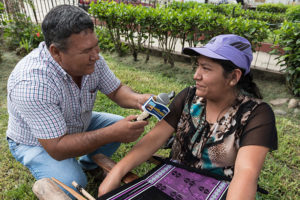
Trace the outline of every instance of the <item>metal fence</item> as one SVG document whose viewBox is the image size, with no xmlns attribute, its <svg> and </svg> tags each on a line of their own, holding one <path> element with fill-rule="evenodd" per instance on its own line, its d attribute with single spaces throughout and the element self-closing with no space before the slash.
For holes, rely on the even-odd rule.
<svg viewBox="0 0 300 200">
<path fill-rule="evenodd" d="M 33 22 L 40 23 L 48 12 L 52 8 L 58 5 L 65 4 L 74 5 L 78 6 L 78 0 L 0 0 L 4 5 L 5 9 L 5 14 L 14 15 L 17 13 L 22 13 L 29 17 L 30 17 Z"/>
</svg>

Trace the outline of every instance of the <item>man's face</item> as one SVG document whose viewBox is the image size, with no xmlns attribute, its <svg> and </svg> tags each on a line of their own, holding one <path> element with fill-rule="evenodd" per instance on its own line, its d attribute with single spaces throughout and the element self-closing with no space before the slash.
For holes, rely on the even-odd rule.
<svg viewBox="0 0 300 200">
<path fill-rule="evenodd" d="M 81 76 L 93 73 L 95 68 L 95 63 L 99 58 L 99 51 L 98 40 L 95 34 L 92 30 L 88 29 L 77 34 L 73 34 L 68 38 L 67 45 L 67 50 L 59 52 L 60 56 L 60 60 L 58 62 L 66 72 L 74 78 L 81 77 Z"/>
</svg>

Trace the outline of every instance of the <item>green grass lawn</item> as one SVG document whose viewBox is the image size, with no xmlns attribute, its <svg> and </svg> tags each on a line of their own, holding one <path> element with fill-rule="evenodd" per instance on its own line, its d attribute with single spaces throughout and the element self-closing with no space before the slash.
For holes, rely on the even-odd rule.
<svg viewBox="0 0 300 200">
<path fill-rule="evenodd" d="M 279 141 L 279 150 L 269 153 L 260 177 L 259 183 L 263 188 L 268 190 L 270 194 L 266 196 L 261 196 L 265 199 L 275 200 L 276 199 L 299 199 L 300 193 L 299 189 L 300 187 L 300 135 L 300 116 L 293 114 L 291 110 L 285 109 L 289 113 L 285 116 L 276 116 Z M 190 84 L 193 84 L 192 75 L 192 68 L 189 64 L 177 63 L 174 69 L 163 63 L 161 58 L 151 57 L 148 64 L 144 64 L 144 57 L 140 55 L 138 63 L 133 61 L 131 56 L 118 58 L 115 54 L 103 54 L 110 67 L 123 83 L 142 93 L 151 93 L 156 94 L 173 90 L 177 93 Z M 31 189 L 35 180 L 26 168 L 14 160 L 8 149 L 5 134 L 7 126 L 8 116 L 6 109 L 6 81 L 11 71 L 19 59 L 13 52 L 6 52 L 3 57 L 3 61 L 0 65 L 0 148 L 1 152 L 0 159 L 0 199 L 36 199 Z M 291 97 L 286 91 L 284 84 L 265 79 L 256 80 L 261 89 L 266 101 L 279 97 Z M 139 111 L 120 108 L 109 100 L 103 94 L 98 94 L 94 110 L 115 113 L 125 116 L 140 113 Z M 123 144 L 112 158 L 117 161 L 127 153 L 134 144 L 133 142 L 128 144 Z M 87 190 L 96 197 L 96 192 L 100 183 L 90 180 Z M 149 164 L 144 164 L 133 171 L 140 175 L 144 174 L 153 166 Z M 158 120 L 151 118 L 149 126 L 146 129 L 145 133 L 149 131 Z M 167 150 L 160 150 L 160 154 L 167 155 Z"/>
</svg>

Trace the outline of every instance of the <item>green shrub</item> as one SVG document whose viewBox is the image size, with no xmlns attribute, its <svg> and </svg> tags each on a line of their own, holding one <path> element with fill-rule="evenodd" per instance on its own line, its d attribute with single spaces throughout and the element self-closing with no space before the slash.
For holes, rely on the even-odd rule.
<svg viewBox="0 0 300 200">
<path fill-rule="evenodd" d="M 198 14 L 204 10 L 210 9 L 212 11 L 218 14 L 224 15 L 227 17 L 231 17 L 235 18 L 242 17 L 245 19 L 260 20 L 272 25 L 277 24 L 279 24 L 283 22 L 285 18 L 285 12 L 271 12 L 269 12 L 275 10 L 271 7 L 270 11 L 266 10 L 268 9 L 261 9 L 260 11 L 250 10 L 245 10 L 238 4 L 222 4 L 218 5 L 210 4 L 204 4 L 196 2 L 185 2 L 187 3 L 179 2 L 174 2 L 169 5 L 169 8 L 171 8 L 175 10 L 188 11 L 186 10 L 194 9 L 198 10 Z M 276 28 L 276 26 L 272 26 L 272 29 Z"/>
<path fill-rule="evenodd" d="M 2 23 L 3 19 L 2 15 L 4 12 L 4 4 L 0 2 L 0 16 L 1 14 L 0 18 L 1 22 L 0 20 L 0 26 L 2 26 Z"/>
<path fill-rule="evenodd" d="M 281 3 L 277 4 L 268 3 L 266 4 L 262 4 L 257 6 L 256 9 L 258 11 L 264 11 L 274 13 L 285 13 L 288 8 L 290 7 L 289 5 L 285 5 Z"/>
<path fill-rule="evenodd" d="M 109 2 L 105 2 L 101 1 L 96 4 L 93 1 L 90 6 L 89 12 L 101 22 L 103 22 L 108 29 L 110 35 L 113 42 L 115 46 L 115 51 L 118 52 L 119 56 L 121 56 L 125 55 L 125 52 L 123 51 L 121 37 L 121 29 L 120 25 L 122 22 L 122 17 L 123 12 L 120 12 L 120 8 L 119 8 L 117 3 L 113 1 Z"/>
<path fill-rule="evenodd" d="M 108 51 L 110 52 L 115 51 L 114 44 L 107 28 L 105 27 L 101 27 L 97 26 L 95 30 L 95 32 L 99 41 L 98 44 L 101 50 L 104 51 Z"/>
<path fill-rule="evenodd" d="M 246 11 L 238 4 L 218 4 L 220 5 L 215 5 L 212 7 L 211 8 L 214 12 L 226 15 L 227 16 L 236 17 L 234 16 L 239 16 L 244 15 L 242 14 Z"/>
<path fill-rule="evenodd" d="M 207 4 L 199 3 L 195 1 L 182 2 L 180 1 L 173 1 L 172 3 L 168 4 L 168 8 L 175 10 L 179 10 L 184 11 L 191 9 L 202 8 L 212 8 L 216 6 L 212 4 Z"/>
<path fill-rule="evenodd" d="M 299 66 L 300 60 L 300 23 L 294 23 L 286 21 L 285 21 L 283 25 L 277 34 L 279 35 L 277 43 L 283 48 L 284 52 L 284 54 L 278 57 L 280 65 L 282 66 L 286 66 L 285 70 L 287 85 L 293 95 L 298 96 L 300 96 L 300 64 Z"/>
<path fill-rule="evenodd" d="M 223 33 L 231 33 L 242 36 L 248 39 L 250 42 L 252 46 L 252 50 L 255 51 L 255 48 L 268 37 L 268 32 L 267 25 L 265 22 L 257 20 L 245 19 L 242 17 L 238 17 L 240 18 L 232 18 L 223 22 L 224 29 L 227 28 L 227 31 Z"/>
<path fill-rule="evenodd" d="M 284 21 L 285 17 L 285 14 L 283 13 L 279 13 L 263 12 L 259 12 L 251 10 L 247 10 L 242 16 L 249 19 L 258 20 L 266 22 L 269 24 L 273 25 L 276 24 L 280 24 Z"/>
<path fill-rule="evenodd" d="M 30 17 L 26 17 L 24 14 L 18 13 L 13 17 L 5 21 L 3 37 L 5 41 L 5 43 L 8 47 L 9 49 L 14 50 L 18 49 L 22 55 L 27 53 L 38 46 L 39 43 L 44 40 L 42 33 L 40 25 L 35 24 L 31 21 Z"/>
<path fill-rule="evenodd" d="M 287 9 L 286 14 L 286 19 L 289 21 L 295 22 L 297 22 L 295 21 L 300 22 L 300 5 L 296 5 L 298 6 L 293 6 Z"/>
<path fill-rule="evenodd" d="M 3 17 L 4 7 L 3 3 L 0 2 L 0 41 L 1 45 L 3 41 L 2 40 L 3 25 L 3 19 L 4 21 Z M 0 63 L 2 60 L 2 52 L 0 48 Z"/>
</svg>

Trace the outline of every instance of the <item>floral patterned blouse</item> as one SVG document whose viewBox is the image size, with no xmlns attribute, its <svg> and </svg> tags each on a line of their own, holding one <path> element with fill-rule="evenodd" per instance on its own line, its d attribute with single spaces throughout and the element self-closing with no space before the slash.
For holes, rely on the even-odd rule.
<svg viewBox="0 0 300 200">
<path fill-rule="evenodd" d="M 237 153 L 240 147 L 248 145 L 258 145 L 267 147 L 271 149 L 277 149 L 277 133 L 275 125 L 275 119 L 273 111 L 268 104 L 264 103 L 260 100 L 243 95 L 239 95 L 234 103 L 227 111 L 225 115 L 214 124 L 209 124 L 206 120 L 206 100 L 195 95 L 196 88 L 193 86 L 185 89 L 178 94 L 170 105 L 170 113 L 165 117 L 165 121 L 175 128 L 176 133 L 171 155 L 173 160 L 176 160 L 185 165 L 196 168 L 209 170 L 213 173 L 224 176 L 232 177 L 234 172 L 234 166 Z"/>
</svg>

